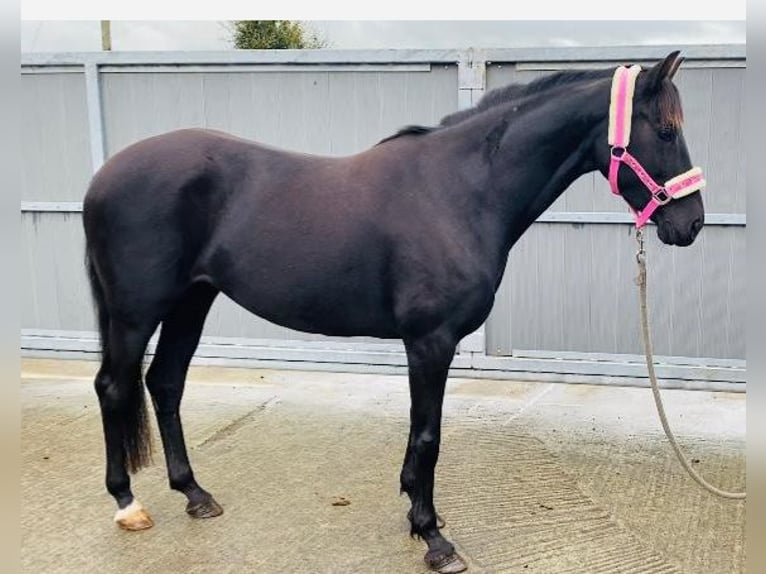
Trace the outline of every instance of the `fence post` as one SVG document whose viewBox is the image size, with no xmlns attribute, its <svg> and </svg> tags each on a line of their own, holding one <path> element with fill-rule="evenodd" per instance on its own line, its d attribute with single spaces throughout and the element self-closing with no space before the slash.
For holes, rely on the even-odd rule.
<svg viewBox="0 0 766 574">
<path fill-rule="evenodd" d="M 100 81 L 98 63 L 86 61 L 84 67 L 89 133 L 89 142 L 90 146 L 92 170 L 94 173 L 103 165 L 105 156 L 102 104 Z"/>
<path fill-rule="evenodd" d="M 458 63 L 458 108 L 462 110 L 474 106 L 484 94 L 486 83 L 486 62 L 482 52 L 474 49 L 469 49 L 463 55 Z M 459 345 L 459 352 L 474 355 L 486 355 L 486 349 L 485 324 L 482 324 L 478 329 L 464 338 Z"/>
</svg>

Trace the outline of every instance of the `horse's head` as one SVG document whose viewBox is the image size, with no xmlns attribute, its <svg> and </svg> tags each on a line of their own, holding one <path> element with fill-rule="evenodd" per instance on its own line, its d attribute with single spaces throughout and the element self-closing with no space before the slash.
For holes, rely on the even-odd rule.
<svg viewBox="0 0 766 574">
<path fill-rule="evenodd" d="M 609 178 L 613 192 L 621 194 L 636 214 L 637 226 L 642 226 L 649 218 L 657 224 L 658 237 L 666 244 L 686 246 L 692 243 L 704 224 L 704 210 L 700 190 L 704 185 L 700 169 L 693 169 L 682 129 L 683 115 L 678 91 L 672 79 L 680 64 L 679 52 L 674 52 L 652 68 L 641 72 L 639 67 L 619 68 L 615 73 L 612 85 L 608 136 L 596 142 L 597 155 L 602 172 Z"/>
</svg>

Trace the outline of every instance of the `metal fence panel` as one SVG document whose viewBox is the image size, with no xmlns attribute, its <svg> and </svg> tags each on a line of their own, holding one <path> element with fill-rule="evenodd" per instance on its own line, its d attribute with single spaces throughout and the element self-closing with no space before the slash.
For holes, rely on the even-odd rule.
<svg viewBox="0 0 766 574">
<path fill-rule="evenodd" d="M 21 110 L 23 127 L 20 140 L 23 161 L 21 167 L 22 180 L 21 201 L 72 201 L 80 199 L 91 176 L 84 74 L 62 70 L 50 73 L 23 74 L 21 78 L 22 102 Z"/>
<path fill-rule="evenodd" d="M 23 329 L 27 332 L 92 333 L 94 322 L 82 261 L 83 239 L 78 209 L 103 139 L 105 157 L 140 139 L 181 127 L 211 127 L 280 147 L 328 155 L 344 155 L 363 150 L 407 123 L 436 124 L 440 118 L 479 98 L 482 92 L 512 82 L 525 82 L 557 69 L 615 65 L 639 57 L 654 58 L 667 53 L 663 47 L 640 48 L 465 51 L 311 51 L 287 53 L 238 53 L 57 54 L 27 57 L 23 70 L 24 103 L 22 219 L 24 257 Z M 492 313 L 473 353 L 479 358 L 462 362 L 491 370 L 509 364 L 506 355 L 543 356 L 629 356 L 640 353 L 632 235 L 626 206 L 612 196 L 602 175 L 591 173 L 578 179 L 514 247 Z M 689 47 L 690 58 L 676 75 L 686 114 L 685 133 L 694 161 L 704 168 L 709 185 L 703 196 L 710 222 L 693 247 L 680 249 L 662 246 L 653 236 L 649 242 L 650 301 L 657 354 L 687 360 L 744 360 L 745 155 L 744 150 L 744 51 L 737 48 Z M 282 341 L 293 350 L 315 341 L 342 342 L 352 348 L 368 348 L 373 339 L 335 339 L 289 331 L 253 316 L 221 296 L 206 322 L 205 339 L 239 341 L 230 349 L 249 348 L 247 341 Z M 98 140 L 92 150 L 89 136 Z"/>
<path fill-rule="evenodd" d="M 182 127 L 205 127 L 218 129 L 268 144 L 304 152 L 331 155 L 345 155 L 363 150 L 397 129 L 416 120 L 423 123 L 434 123 L 457 108 L 456 66 L 435 66 L 424 71 L 388 71 L 378 72 L 356 71 L 350 65 L 348 71 L 210 72 L 103 72 L 102 79 L 107 149 L 110 154 L 140 139 Z"/>
</svg>

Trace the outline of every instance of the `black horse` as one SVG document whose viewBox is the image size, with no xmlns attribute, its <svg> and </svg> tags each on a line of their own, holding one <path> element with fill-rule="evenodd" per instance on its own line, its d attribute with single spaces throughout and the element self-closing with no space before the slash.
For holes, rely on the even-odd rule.
<svg viewBox="0 0 766 574">
<path fill-rule="evenodd" d="M 365 336 L 403 340 L 407 354 L 411 400 L 409 436 L 400 477 L 401 489 L 411 498 L 411 532 L 427 542 L 426 562 L 435 570 L 457 573 L 466 567 L 439 530 L 433 497 L 445 381 L 458 342 L 486 321 L 512 245 L 576 178 L 595 169 L 606 175 L 610 161 L 607 130 L 613 69 L 564 72 L 489 92 L 475 108 L 448 116 L 437 127 L 409 127 L 359 154 L 335 159 L 282 151 L 219 132 L 201 129 L 181 130 L 139 141 L 112 157 L 93 178 L 84 201 L 83 216 L 87 242 L 87 267 L 96 304 L 103 359 L 94 384 L 100 402 L 106 446 L 106 487 L 119 505 L 115 520 L 128 531 L 151 527 L 151 519 L 131 493 L 129 473 L 147 463 L 150 452 L 141 367 L 148 340 L 161 324 L 159 343 L 145 379 L 154 407 L 165 451 L 170 487 L 188 496 L 187 513 L 198 518 L 217 516 L 223 510 L 196 481 L 187 456 L 179 411 L 187 371 L 213 300 L 220 291 L 259 317 L 292 329 L 337 336 Z M 680 62 L 677 51 L 638 75 L 632 111 L 632 151 L 655 180 L 663 181 L 692 167 L 681 129 L 682 107 L 672 77 Z M 652 216 L 661 242 L 689 246 L 703 225 L 704 211 L 699 192 L 665 203 Z M 632 170 L 622 169 L 618 181 L 625 201 L 639 211 L 651 196 Z"/>
</svg>

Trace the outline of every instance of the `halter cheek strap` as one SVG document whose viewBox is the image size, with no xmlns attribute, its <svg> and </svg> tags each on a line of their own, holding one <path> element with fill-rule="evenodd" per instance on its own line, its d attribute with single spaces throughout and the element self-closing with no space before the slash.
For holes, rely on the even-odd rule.
<svg viewBox="0 0 766 574">
<path fill-rule="evenodd" d="M 608 178 L 613 195 L 621 195 L 618 184 L 619 168 L 623 163 L 630 167 L 651 193 L 651 197 L 644 209 L 639 212 L 630 207 L 634 213 L 637 228 L 643 227 L 657 208 L 675 198 L 679 198 L 700 190 L 706 185 L 700 168 L 695 167 L 665 182 L 663 186 L 658 185 L 641 165 L 639 161 L 627 151 L 630 139 L 632 115 L 632 106 L 636 80 L 641 68 L 638 64 L 628 68 L 621 66 L 616 69 L 613 78 L 609 114 L 608 143 L 611 147 L 611 154 Z"/>
</svg>

